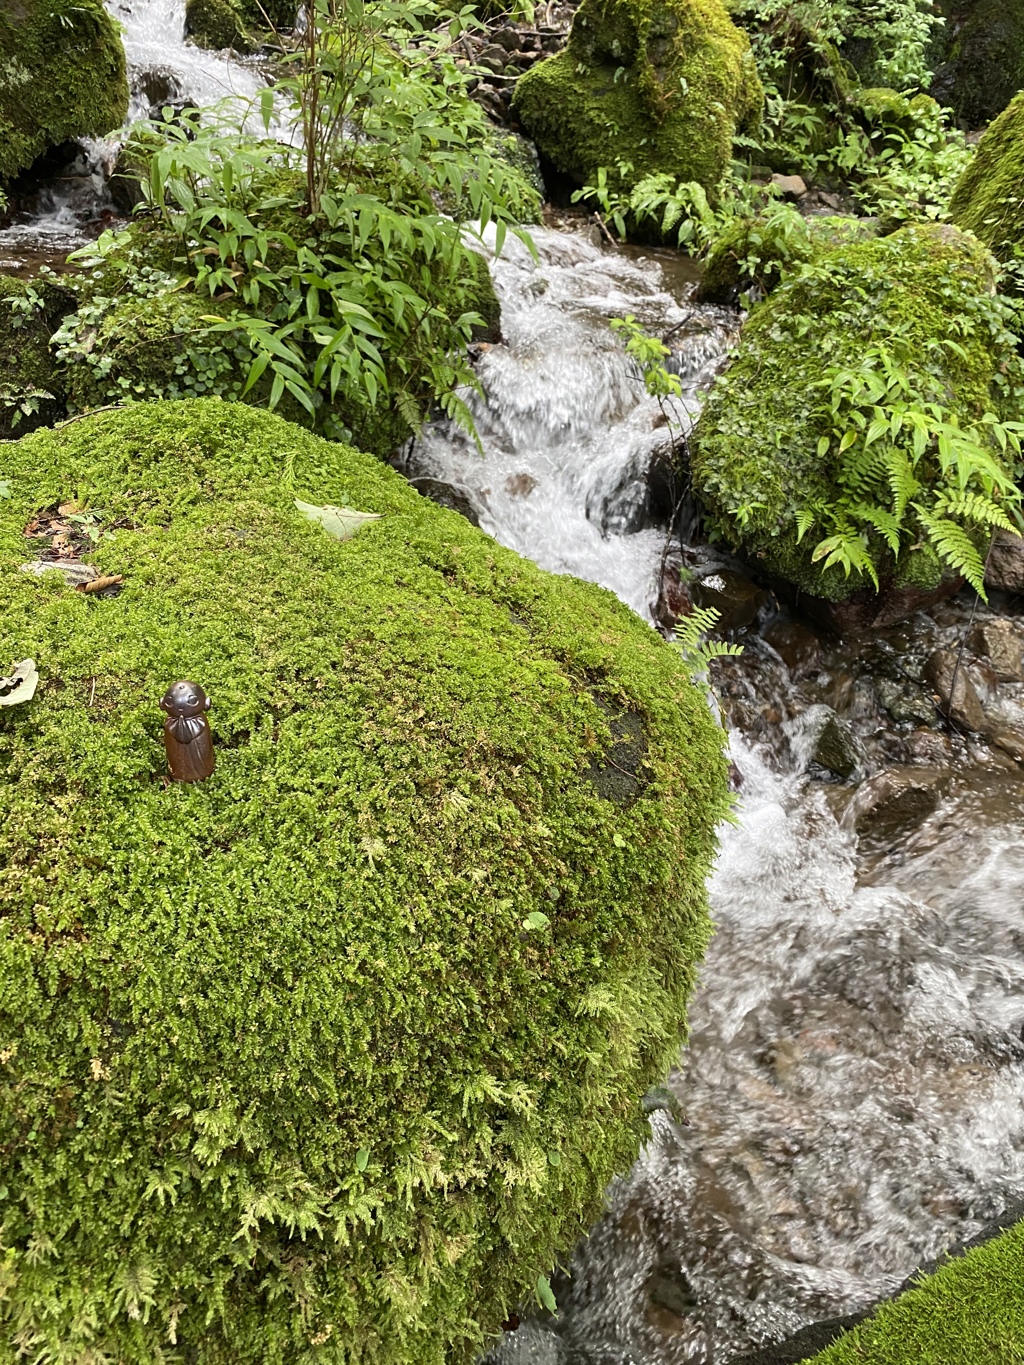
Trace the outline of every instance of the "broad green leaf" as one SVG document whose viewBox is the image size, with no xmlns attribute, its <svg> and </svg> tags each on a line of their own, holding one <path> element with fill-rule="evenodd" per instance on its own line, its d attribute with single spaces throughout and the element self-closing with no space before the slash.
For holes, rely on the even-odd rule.
<svg viewBox="0 0 1024 1365">
<path fill-rule="evenodd" d="M 536 1291 L 538 1302 L 552 1314 L 557 1314 L 557 1303 L 551 1287 L 549 1277 L 539 1274 L 537 1281 Z"/>
<path fill-rule="evenodd" d="M 522 923 L 522 927 L 527 930 L 542 930 L 547 928 L 550 924 L 550 920 L 548 916 L 542 912 L 538 911 L 533 911 L 525 917 Z"/>
</svg>

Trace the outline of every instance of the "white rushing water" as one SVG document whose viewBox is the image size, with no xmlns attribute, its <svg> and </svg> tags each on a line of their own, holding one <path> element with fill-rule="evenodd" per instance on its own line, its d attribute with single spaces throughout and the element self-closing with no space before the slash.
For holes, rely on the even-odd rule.
<svg viewBox="0 0 1024 1365">
<path fill-rule="evenodd" d="M 412 454 L 409 472 L 450 482 L 469 497 L 484 530 L 546 568 L 587 578 L 609 588 L 645 617 L 657 595 L 666 531 L 648 527 L 633 529 L 643 518 L 648 469 L 654 457 L 669 458 L 672 438 L 662 407 L 649 397 L 608 321 L 633 315 L 652 333 L 669 337 L 685 365 L 683 400 L 668 403 L 667 415 L 685 431 L 697 410 L 694 390 L 721 357 L 728 342 L 727 315 L 691 309 L 672 295 L 660 268 L 602 250 L 582 236 L 541 228 L 531 233 L 541 259 L 536 264 L 524 245 L 511 238 L 491 270 L 501 299 L 504 344 L 486 352 L 477 369 L 487 400 L 471 397 L 470 404 L 487 455 L 482 460 L 470 438 L 446 426 L 431 428 Z"/>
<path fill-rule="evenodd" d="M 651 1142 L 632 1172 L 609 1191 L 610 1213 L 578 1251 L 556 1323 L 527 1322 L 493 1354 L 499 1365 L 670 1365 L 729 1360 L 767 1338 L 778 1339 L 808 1322 L 865 1307 L 958 1237 L 971 1234 L 1024 1190 L 1024 934 L 1017 922 L 1024 889 L 1024 800 L 1014 773 L 961 781 L 891 866 L 870 868 L 814 783 L 733 735 L 733 759 L 742 777 L 740 826 L 726 828 L 710 894 L 717 927 L 691 1014 L 693 1036 L 671 1085 L 687 1124 L 655 1113 Z M 486 454 L 445 424 L 435 426 L 411 453 L 411 472 L 453 484 L 468 497 L 485 531 L 548 568 L 601 582 L 646 616 L 654 599 L 666 532 L 644 523 L 645 469 L 666 438 L 660 410 L 637 382 L 606 320 L 633 314 L 654 334 L 670 334 L 685 388 L 679 416 L 685 426 L 697 409 L 696 389 L 712 372 L 729 338 L 724 315 L 677 298 L 659 260 L 628 258 L 577 236 L 541 229 L 535 235 L 540 261 L 513 245 L 493 267 L 505 338 L 478 366 L 486 396 L 473 405 Z M 793 687 L 779 663 L 775 686 Z"/>
<path fill-rule="evenodd" d="M 257 68 L 241 61 L 231 52 L 210 52 L 187 41 L 185 35 L 185 0 L 104 0 L 108 11 L 122 26 L 132 97 L 129 121 L 145 117 L 153 104 L 186 102 L 199 107 L 213 105 L 226 98 L 253 99 L 266 82 Z"/>
</svg>

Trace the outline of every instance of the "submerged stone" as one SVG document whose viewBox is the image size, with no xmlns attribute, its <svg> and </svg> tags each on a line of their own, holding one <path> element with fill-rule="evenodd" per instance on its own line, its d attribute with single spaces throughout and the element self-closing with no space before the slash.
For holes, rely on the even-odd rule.
<svg viewBox="0 0 1024 1365">
<path fill-rule="evenodd" d="M 608 1180 L 631 1164 L 649 1131 L 641 1100 L 676 1058 L 689 994 L 710 928 L 704 888 L 726 795 L 723 735 L 676 653 L 607 590 L 544 572 L 422 496 L 379 461 L 245 405 L 203 400 L 130 405 L 7 445 L 0 515 L 0 658 L 35 657 L 41 681 L 34 699 L 0 724 L 0 1143 L 5 1153 L 3 1337 L 29 1332 L 37 1350 L 136 1362 L 166 1354 L 169 1321 L 181 1356 L 197 1365 L 282 1365 L 314 1354 L 326 1363 L 359 1359 L 369 1341 L 378 1365 L 466 1365 L 601 1209 Z M 39 509 L 70 498 L 102 509 L 111 528 L 86 557 L 124 581 L 118 597 L 95 602 L 57 577 L 24 575 L 25 527 Z M 192 675 L 210 693 L 217 769 L 204 783 L 165 785 L 159 698 L 171 680 Z M 299 514 L 295 499 L 381 514 L 343 543 Z"/>
</svg>

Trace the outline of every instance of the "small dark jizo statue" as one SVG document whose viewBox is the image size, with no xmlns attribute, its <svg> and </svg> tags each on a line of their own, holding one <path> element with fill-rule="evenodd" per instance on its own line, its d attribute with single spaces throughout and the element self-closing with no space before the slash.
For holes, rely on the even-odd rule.
<svg viewBox="0 0 1024 1365">
<path fill-rule="evenodd" d="M 214 770 L 215 760 L 210 726 L 206 716 L 211 704 L 202 687 L 190 681 L 178 681 L 169 688 L 160 702 L 160 706 L 167 714 L 164 724 L 165 749 L 172 779 L 185 782 L 199 781 L 209 777 Z"/>
</svg>

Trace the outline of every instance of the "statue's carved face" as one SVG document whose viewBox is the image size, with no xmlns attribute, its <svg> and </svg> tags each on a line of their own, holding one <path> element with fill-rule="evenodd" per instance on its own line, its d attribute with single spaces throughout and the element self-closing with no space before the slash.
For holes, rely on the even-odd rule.
<svg viewBox="0 0 1024 1365">
<path fill-rule="evenodd" d="M 210 702 L 201 686 L 188 681 L 182 681 L 174 684 L 168 689 L 160 703 L 161 708 L 171 716 L 179 718 L 192 718 L 210 709 Z"/>
</svg>

